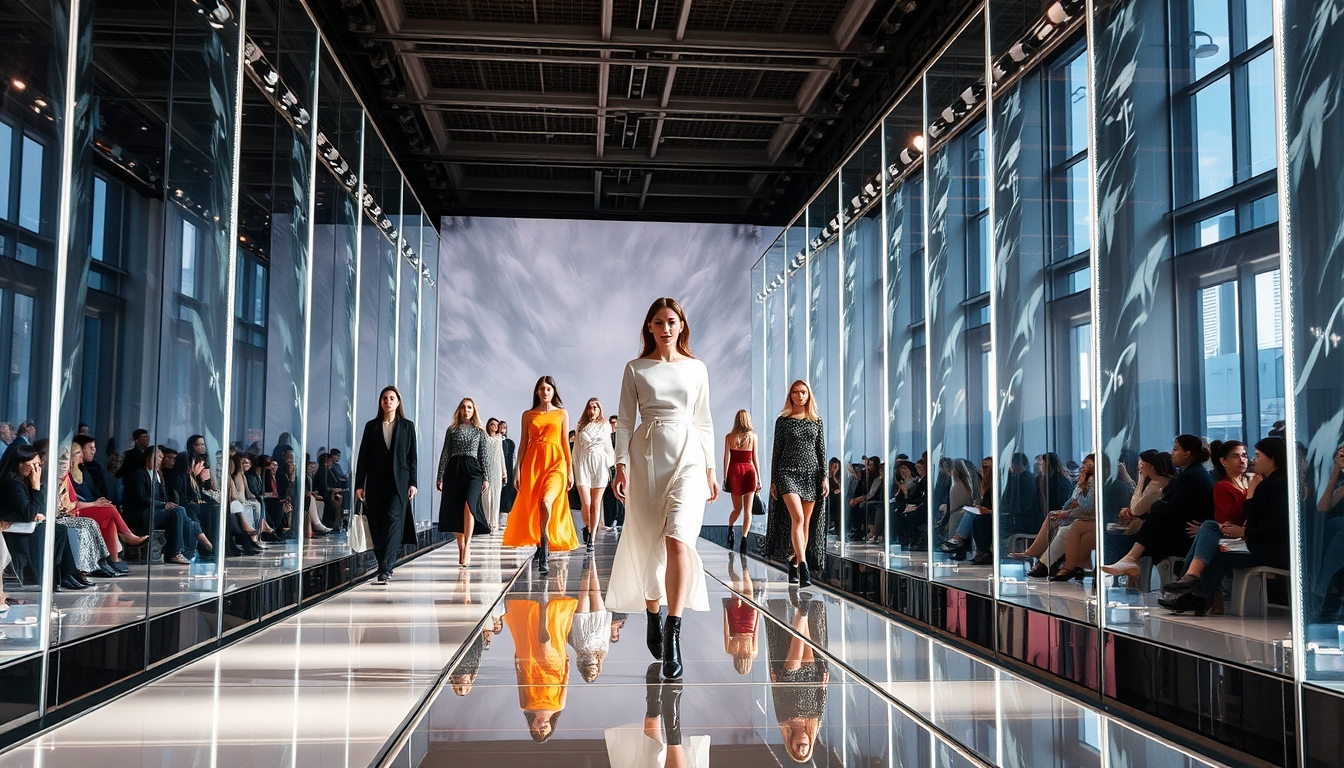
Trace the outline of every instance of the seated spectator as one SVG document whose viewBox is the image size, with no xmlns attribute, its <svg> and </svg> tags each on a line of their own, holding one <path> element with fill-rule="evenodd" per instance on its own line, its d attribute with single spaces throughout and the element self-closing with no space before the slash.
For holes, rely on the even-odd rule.
<svg viewBox="0 0 1344 768">
<path fill-rule="evenodd" d="M 1000 495 L 1001 503 L 998 511 L 1001 535 L 1006 538 L 1013 535 L 1037 530 L 1041 524 L 1042 516 L 1037 478 L 1030 468 L 1030 463 L 1027 454 L 1018 452 L 1013 454 L 1010 460 L 1009 473 L 1004 482 L 1004 489 Z"/>
<path fill-rule="evenodd" d="M 1162 497 L 1151 505 L 1150 510 L 1135 536 L 1136 542 L 1127 554 L 1114 564 L 1101 567 L 1108 574 L 1138 578 L 1140 558 L 1146 554 L 1156 563 L 1170 557 L 1179 555 L 1189 547 L 1190 534 L 1187 529 L 1190 522 L 1200 523 L 1213 519 L 1213 479 L 1203 464 L 1210 456 L 1199 437 L 1183 433 L 1175 439 L 1171 453 L 1173 464 L 1182 471 L 1167 486 Z"/>
<path fill-rule="evenodd" d="M 863 522 L 867 531 L 866 542 L 871 544 L 879 540 L 882 534 L 879 528 L 879 523 L 884 522 L 881 518 L 881 510 L 885 493 L 885 479 L 881 462 L 875 457 L 865 457 L 865 469 L 860 475 L 862 482 L 857 493 L 849 499 L 849 516 Z"/>
<path fill-rule="evenodd" d="M 189 565 L 188 554 L 195 554 L 197 537 L 192 531 L 191 521 L 186 512 L 180 505 L 167 499 L 162 469 L 162 455 L 157 448 L 148 448 L 143 455 L 143 466 L 125 475 L 126 482 L 124 511 L 127 521 L 133 529 L 139 526 L 141 530 L 156 529 L 165 531 L 164 563 Z"/>
<path fill-rule="evenodd" d="M 1052 452 L 1048 452 L 1036 457 L 1036 477 L 1038 489 L 1038 509 L 1046 512 L 1062 509 L 1071 497 L 1075 485 L 1057 454 Z"/>
<path fill-rule="evenodd" d="M 992 563 L 992 517 L 994 504 L 993 493 L 993 462 L 991 457 L 985 457 L 982 461 L 978 486 L 980 490 L 973 504 L 978 513 L 972 514 L 963 509 L 955 528 L 956 532 L 941 548 L 952 560 L 964 560 L 973 541 L 978 552 L 972 563 L 978 565 L 986 565 Z"/>
<path fill-rule="evenodd" d="M 323 519 L 326 503 L 325 496 L 317 489 L 317 481 L 320 466 L 328 465 L 329 459 L 329 454 L 324 453 L 319 456 L 319 461 L 307 461 L 306 466 L 307 486 L 308 490 L 305 496 L 305 514 L 306 536 L 310 538 L 330 533 L 331 529 L 323 524 Z"/>
<path fill-rule="evenodd" d="M 904 508 L 895 514 L 899 525 L 895 534 L 897 542 L 910 551 L 927 551 L 927 542 L 923 534 L 928 524 L 927 493 L 927 457 L 922 457 L 915 462 L 916 476 L 913 486 L 907 486 Z"/>
<path fill-rule="evenodd" d="M 1065 530 L 1080 522 L 1091 521 L 1092 543 L 1095 547 L 1095 456 L 1089 453 L 1080 466 L 1077 484 L 1062 508 L 1050 511 L 1036 536 L 1025 551 L 1010 553 L 1011 558 L 1021 560 L 1038 560 L 1035 567 L 1026 576 L 1038 578 L 1049 577 L 1051 581 L 1063 581 L 1074 578 L 1082 579 L 1079 573 L 1082 569 L 1078 562 L 1069 563 L 1065 562 L 1067 538 Z M 1084 543 L 1085 526 L 1080 532 L 1075 544 L 1075 549 Z M 1075 561 L 1081 553 L 1075 551 Z"/>
<path fill-rule="evenodd" d="M 79 473 L 85 479 L 81 482 L 83 494 L 94 499 L 106 499 L 113 502 L 107 474 L 102 466 L 96 462 L 97 448 L 95 439 L 87 435 L 76 435 L 72 442 L 79 447 L 82 460 L 78 464 Z M 72 454 L 72 460 L 76 457 Z"/>
<path fill-rule="evenodd" d="M 339 449 L 332 449 L 330 453 L 331 469 L 331 479 L 327 487 L 331 488 L 348 489 L 350 485 L 350 476 L 340 464 L 342 453 Z M 350 494 L 342 493 L 338 510 L 348 512 L 350 508 Z M 341 515 L 337 514 L 331 519 L 339 521 Z M 508 469 L 512 473 L 512 466 Z M 328 521 L 327 525 L 334 525 Z"/>
<path fill-rule="evenodd" d="M 948 500 L 945 508 L 939 510 L 940 528 L 945 531 L 955 531 L 959 528 L 961 520 L 966 514 L 966 508 L 978 504 L 979 499 L 977 478 L 966 461 L 962 459 L 955 459 L 952 463 L 952 481 L 949 491 Z M 946 553 L 956 553 L 960 551 L 960 545 L 949 540 L 940 543 L 940 550 Z"/>
<path fill-rule="evenodd" d="M 265 524 L 262 503 L 253 492 L 248 480 L 252 464 L 247 454 L 237 453 L 232 457 L 228 490 L 229 508 L 231 514 L 235 515 L 240 529 L 255 543 L 259 543 L 262 527 Z"/>
<path fill-rule="evenodd" d="M 1207 612 L 1222 614 L 1222 582 L 1233 569 L 1265 566 L 1283 569 L 1289 568 L 1289 495 L 1287 477 L 1288 466 L 1287 447 L 1283 439 L 1269 436 L 1255 444 L 1254 474 L 1247 486 L 1244 505 L 1245 525 L 1206 519 L 1200 526 L 1187 556 L 1187 570 L 1180 579 L 1164 586 L 1170 596 L 1159 599 L 1160 606 L 1179 613 L 1190 611 L 1201 617 Z M 1244 551 L 1223 551 L 1219 543 L 1225 538 L 1242 540 Z"/>
<path fill-rule="evenodd" d="M 32 445 L 16 444 L 9 448 L 0 464 L 0 518 L 16 575 L 30 583 L 36 583 L 43 571 L 45 532 L 45 505 L 41 482 L 41 457 Z M 54 557 L 55 571 L 61 575 L 55 589 L 83 590 L 91 585 L 77 569 L 69 528 L 57 525 L 53 532 L 55 539 Z M 12 530 L 14 525 L 36 523 L 32 533 L 18 533 Z"/>
<path fill-rule="evenodd" d="M 1245 477 L 1249 464 L 1245 444 L 1237 440 L 1223 441 L 1214 440 L 1210 445 L 1212 464 L 1211 475 L 1215 481 L 1213 493 L 1214 521 L 1220 524 L 1229 523 L 1240 526 L 1246 521 L 1242 510 L 1248 485 Z M 1189 532 L 1193 535 L 1200 525 L 1192 524 Z"/>
<path fill-rule="evenodd" d="M 125 481 L 128 476 L 139 471 L 144 468 L 146 460 L 145 456 L 149 449 L 150 437 L 148 431 L 144 429 L 136 429 L 132 434 L 132 445 L 121 456 L 121 466 L 119 472 L 114 476 Z"/>
<path fill-rule="evenodd" d="M 1139 454 L 1138 465 L 1139 480 L 1131 496 L 1130 505 L 1119 510 L 1119 523 L 1126 528 L 1124 532 L 1131 535 L 1137 532 L 1153 503 L 1161 497 L 1167 486 L 1176 473 L 1170 454 L 1152 449 L 1148 449 Z"/>
<path fill-rule="evenodd" d="M 96 523 L 107 550 L 106 562 L 101 570 L 103 575 L 118 576 L 128 573 L 130 568 L 121 561 L 119 554 L 119 541 L 129 546 L 139 546 L 145 543 L 148 537 L 134 534 L 118 510 L 106 497 L 97 495 L 92 491 L 83 470 L 88 463 L 80 442 L 92 440 L 86 436 L 78 436 L 72 441 L 68 471 L 62 474 L 61 501 L 60 506 L 73 516 L 89 518 Z"/>
</svg>

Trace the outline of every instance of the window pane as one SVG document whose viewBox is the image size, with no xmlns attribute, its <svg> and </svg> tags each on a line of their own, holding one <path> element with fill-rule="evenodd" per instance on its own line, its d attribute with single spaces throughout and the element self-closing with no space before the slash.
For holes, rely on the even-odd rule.
<svg viewBox="0 0 1344 768">
<path fill-rule="evenodd" d="M 1250 155 L 1241 165 L 1249 171 L 1239 175 L 1243 179 L 1253 177 L 1277 167 L 1276 111 L 1270 107 L 1274 102 L 1274 80 L 1271 53 L 1267 52 L 1253 60 L 1245 67 L 1249 105 L 1249 117 L 1248 126 Z"/>
<path fill-rule="evenodd" d="M 1259 436 L 1266 436 L 1276 423 L 1284 418 L 1283 330 L 1280 285 L 1280 273 L 1277 269 L 1255 275 L 1255 292 L 1256 334 L 1259 396 Z"/>
<path fill-rule="evenodd" d="M 1272 0 L 1245 0 L 1246 40 L 1248 49 L 1268 37 L 1272 34 Z"/>
<path fill-rule="evenodd" d="M 93 187 L 93 206 L 91 230 L 91 242 L 90 255 L 93 260 L 104 261 L 104 239 L 106 224 L 107 187 L 105 180 L 95 177 Z"/>
<path fill-rule="evenodd" d="M 1068 183 L 1067 216 L 1068 238 L 1067 256 L 1070 257 L 1086 251 L 1090 248 L 1090 230 L 1091 226 L 1090 209 L 1088 202 L 1088 193 L 1090 181 L 1088 173 L 1089 163 L 1084 160 L 1069 167 L 1067 171 Z"/>
<path fill-rule="evenodd" d="M 1192 104 L 1193 132 L 1195 144 L 1195 200 L 1229 187 L 1233 181 L 1233 145 L 1231 117 L 1230 77 L 1223 76 L 1194 95 Z"/>
<path fill-rule="evenodd" d="M 1210 439 L 1241 439 L 1241 366 L 1237 320 L 1237 286 L 1234 280 L 1201 290 L 1203 361 L 1203 393 L 1205 425 L 1204 434 Z"/>
<path fill-rule="evenodd" d="M 32 362 L 31 358 L 33 330 L 34 297 L 20 293 L 15 293 L 13 305 L 9 381 L 9 393 L 8 414 L 24 414 L 23 419 L 29 414 Z"/>
<path fill-rule="evenodd" d="M 1237 230 L 1234 211 L 1228 210 L 1196 223 L 1197 233 L 1197 247 L 1203 247 L 1214 244 L 1235 235 Z"/>
<path fill-rule="evenodd" d="M 1070 377 L 1071 399 L 1070 397 L 1073 446 L 1082 447 L 1092 446 L 1091 381 L 1092 330 L 1089 322 L 1071 328 L 1070 341 L 1071 346 L 1070 355 L 1073 362 Z"/>
<path fill-rule="evenodd" d="M 985 214 L 967 224 L 967 296 L 971 297 L 987 292 L 991 284 L 990 263 L 988 256 L 988 245 L 990 237 L 988 215 Z"/>
<path fill-rule="evenodd" d="M 1253 229 L 1279 221 L 1279 202 L 1277 193 L 1253 201 L 1250 205 L 1250 214 L 1246 229 Z"/>
<path fill-rule="evenodd" d="M 982 211 L 987 207 L 988 171 L 986 164 L 986 132 L 982 130 L 970 137 L 967 143 L 968 151 L 966 169 L 966 208 L 968 212 Z"/>
<path fill-rule="evenodd" d="M 10 204 L 9 195 L 10 191 L 11 159 L 13 139 L 13 129 L 6 123 L 0 120 L 0 219 L 8 219 L 10 215 Z"/>
<path fill-rule="evenodd" d="M 42 145 L 26 136 L 23 141 L 22 172 L 20 199 L 19 225 L 34 232 L 41 232 L 44 190 L 43 160 L 44 152 Z"/>
<path fill-rule="evenodd" d="M 1193 61 L 1194 77 L 1197 80 L 1228 61 L 1230 52 L 1230 42 L 1227 0 L 1193 0 L 1191 4 L 1191 30 L 1189 34 L 1189 51 Z"/>
<path fill-rule="evenodd" d="M 1067 158 L 1087 149 L 1089 136 L 1088 121 L 1087 85 L 1088 76 L 1086 56 L 1084 51 L 1064 66 L 1064 107 L 1067 113 L 1061 124 L 1067 134 L 1059 138 Z"/>
<path fill-rule="evenodd" d="M 195 226 L 188 221 L 182 220 L 182 241 L 181 245 L 182 261 L 182 269 L 179 289 L 181 294 L 188 297 L 195 297 L 196 274 L 197 230 Z"/>
</svg>

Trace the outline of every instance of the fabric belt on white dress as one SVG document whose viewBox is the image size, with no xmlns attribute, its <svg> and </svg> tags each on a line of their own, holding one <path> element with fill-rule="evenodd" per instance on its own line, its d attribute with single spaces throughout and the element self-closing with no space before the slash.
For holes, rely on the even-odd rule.
<svg viewBox="0 0 1344 768">
<path fill-rule="evenodd" d="M 664 426 L 679 425 L 691 425 L 694 421 L 688 416 L 659 417 L 645 420 L 641 424 L 647 444 L 645 452 L 647 478 L 649 491 L 653 492 L 654 478 L 654 472 L 652 460 L 653 456 L 653 433 L 655 428 Z"/>
</svg>

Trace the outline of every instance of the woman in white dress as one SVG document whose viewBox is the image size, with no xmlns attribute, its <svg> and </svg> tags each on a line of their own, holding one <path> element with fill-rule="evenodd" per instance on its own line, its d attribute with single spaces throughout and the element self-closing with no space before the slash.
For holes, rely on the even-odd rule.
<svg viewBox="0 0 1344 768">
<path fill-rule="evenodd" d="M 585 407 L 575 435 L 573 457 L 575 472 L 575 482 L 581 503 L 581 513 L 584 527 L 583 534 L 587 551 L 593 552 L 595 538 L 601 531 L 602 499 L 615 458 L 610 429 L 604 418 L 602 406 L 597 398 L 591 398 Z"/>
<path fill-rule="evenodd" d="M 647 643 L 654 658 L 662 661 L 662 673 L 665 679 L 681 679 L 683 670 L 679 644 L 683 610 L 709 611 L 709 604 L 701 560 L 695 550 L 707 501 L 717 499 L 718 486 L 713 455 L 715 439 L 711 417 L 707 368 L 689 352 L 689 330 L 683 310 L 673 298 L 660 298 L 651 305 L 642 328 L 642 356 L 628 363 L 623 376 L 617 426 L 615 493 L 626 505 L 626 523 L 616 552 L 606 604 L 611 611 L 631 613 L 643 606 L 648 620 Z M 666 621 L 660 621 L 662 604 L 667 605 Z M 641 424 L 634 426 L 637 411 Z"/>
<path fill-rule="evenodd" d="M 499 531 L 499 520 L 501 505 L 501 496 L 507 477 L 503 444 L 503 437 L 499 432 L 499 420 L 491 417 L 486 424 L 486 433 L 487 465 L 485 469 L 487 480 L 486 490 L 483 499 L 484 512 L 492 531 Z"/>
</svg>

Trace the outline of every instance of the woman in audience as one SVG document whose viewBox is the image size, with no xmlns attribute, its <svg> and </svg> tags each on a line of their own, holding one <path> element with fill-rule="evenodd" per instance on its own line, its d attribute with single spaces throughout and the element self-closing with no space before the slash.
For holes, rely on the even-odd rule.
<svg viewBox="0 0 1344 768">
<path fill-rule="evenodd" d="M 1136 542 L 1127 554 L 1114 564 L 1101 567 L 1104 572 L 1114 575 L 1124 575 L 1131 579 L 1138 578 L 1140 558 L 1146 554 L 1155 563 L 1180 554 L 1189 547 L 1188 523 L 1213 519 L 1213 480 L 1203 463 L 1209 459 L 1209 453 L 1198 436 L 1182 434 L 1175 439 L 1171 453 L 1173 464 L 1182 471 L 1167 486 L 1162 497 L 1151 505 L 1150 510 L 1136 534 Z"/>
<path fill-rule="evenodd" d="M 1061 507 L 1050 511 L 1030 546 L 1024 551 L 1009 554 L 1013 559 L 1024 560 L 1038 559 L 1037 566 L 1027 573 L 1028 577 L 1041 578 L 1048 577 L 1053 581 L 1067 580 L 1075 577 L 1075 570 L 1081 570 L 1078 566 L 1066 569 L 1062 562 L 1060 568 L 1052 573 L 1051 568 L 1064 557 L 1067 538 L 1061 531 L 1079 521 L 1095 518 L 1095 457 L 1090 453 L 1081 464 L 1077 483 L 1068 499 Z"/>
<path fill-rule="evenodd" d="M 176 503 L 167 500 L 162 472 L 162 452 L 156 447 L 150 447 L 144 454 L 144 465 L 127 474 L 124 511 L 129 522 L 136 522 L 145 529 L 153 528 L 165 531 L 166 540 L 163 556 L 166 563 L 189 565 L 187 553 L 195 551 L 195 536 L 191 530 L 190 521 L 184 509 Z"/>
<path fill-rule="evenodd" d="M 748 411 L 740 409 L 736 414 L 733 428 L 724 438 L 725 489 L 731 498 L 733 507 L 728 519 L 728 549 L 734 549 L 734 529 L 740 516 L 742 541 L 747 539 L 752 517 L 752 497 L 761 489 L 758 444 Z"/>
<path fill-rule="evenodd" d="M 264 521 L 261 501 L 254 495 L 247 478 L 252 466 L 251 459 L 245 453 L 238 453 L 231 458 L 228 491 L 230 513 L 236 516 L 236 521 L 241 530 L 258 548 L 266 549 L 259 541 L 261 533 L 260 527 Z"/>
<path fill-rule="evenodd" d="M 1246 477 L 1249 461 L 1245 444 L 1238 440 L 1221 441 L 1215 440 L 1210 443 L 1211 475 L 1215 481 L 1213 493 L 1214 521 L 1220 524 L 1227 523 L 1240 526 L 1245 522 L 1243 510 L 1248 482 Z M 1193 523 L 1188 527 L 1192 537 L 1201 525 Z"/>
<path fill-rule="evenodd" d="M 946 538 L 948 520 L 946 516 L 951 493 L 953 474 L 953 462 L 951 458 L 944 456 L 937 462 L 938 472 L 933 489 L 933 507 L 935 540 L 941 541 Z"/>
<path fill-rule="evenodd" d="M 277 489 L 276 476 L 276 461 L 270 455 L 260 454 L 252 458 L 252 471 L 245 473 L 248 488 L 255 498 L 261 503 L 263 512 L 259 527 L 262 542 L 277 543 L 283 540 L 278 532 L 284 529 L 284 509 Z"/>
<path fill-rule="evenodd" d="M 964 460 L 958 459 L 951 462 L 951 474 L 952 480 L 946 505 L 940 509 L 940 519 L 945 521 L 944 529 L 948 531 L 957 531 L 961 520 L 966 515 L 965 508 L 979 502 L 969 467 Z M 950 540 L 942 542 L 940 546 L 941 551 L 951 554 L 960 553 L 964 557 L 962 543 L 965 539 L 958 541 L 954 535 Z"/>
<path fill-rule="evenodd" d="M 140 546 L 147 540 L 147 536 L 138 536 L 132 532 L 115 506 L 105 498 L 93 496 L 83 469 L 89 464 L 81 441 L 78 437 L 71 443 L 69 469 L 62 477 L 61 504 L 74 516 L 89 518 L 95 521 L 107 548 L 106 565 L 99 569 L 106 575 L 122 575 L 129 572 L 129 568 L 120 560 L 118 539 L 128 546 Z"/>
<path fill-rule="evenodd" d="M 1056 453 L 1048 452 L 1036 457 L 1036 478 L 1038 486 L 1039 508 L 1047 512 L 1061 510 L 1072 496 L 1075 484 L 1070 478 L 1069 473 Z"/>
<path fill-rule="evenodd" d="M 278 468 L 276 459 L 271 462 L 274 486 L 280 511 L 279 520 L 288 537 L 292 538 L 296 536 L 297 527 L 294 523 L 294 510 L 303 508 L 304 499 L 300 498 L 299 470 L 294 449 L 287 449 L 280 454 Z"/>
<path fill-rule="evenodd" d="M 974 514 L 962 509 L 955 526 L 955 534 L 940 547 L 953 560 L 964 560 L 973 539 L 979 551 L 972 564 L 981 565 L 990 564 L 992 556 L 992 517 L 994 504 L 993 493 L 993 465 L 991 456 L 982 459 L 979 482 L 979 492 L 976 499 L 966 506 L 974 506 L 978 513 Z"/>
<path fill-rule="evenodd" d="M 1244 524 L 1206 520 L 1200 526 L 1187 556 L 1187 570 L 1180 579 L 1164 586 L 1170 596 L 1159 600 L 1159 605 L 1179 613 L 1191 611 L 1200 616 L 1210 611 L 1217 614 L 1222 612 L 1222 582 L 1232 569 L 1265 566 L 1282 569 L 1289 568 L 1289 496 L 1287 474 L 1290 470 L 1286 444 L 1280 437 L 1261 439 L 1255 446 L 1254 473 L 1247 485 L 1243 508 Z M 1225 538 L 1242 539 L 1246 551 L 1222 551 L 1220 541 Z"/>
<path fill-rule="evenodd" d="M 841 494 L 843 486 L 842 475 L 843 465 L 838 457 L 830 457 L 827 470 L 828 484 L 827 509 L 839 509 L 841 502 Z M 839 533 L 838 529 L 839 523 L 838 516 L 832 516 L 828 521 L 828 533 Z M 745 538 L 740 550 L 742 554 L 746 553 Z M 851 531 L 859 531 L 852 524 Z"/>
<path fill-rule="evenodd" d="M 1146 449 L 1138 456 L 1138 470 L 1139 480 L 1132 494 L 1129 506 L 1122 508 L 1119 513 L 1119 522 L 1126 527 L 1125 533 L 1132 535 L 1137 532 L 1153 503 L 1161 497 L 1165 489 L 1176 473 L 1170 454 L 1153 449 Z"/>
<path fill-rule="evenodd" d="M 322 453 L 317 461 L 306 461 L 306 473 L 305 514 L 305 534 L 308 538 L 325 535 L 331 532 L 331 528 L 324 525 L 323 520 L 325 513 L 326 500 L 324 494 L 327 490 L 323 483 L 324 475 L 323 471 L 330 462 L 330 454 Z"/>
<path fill-rule="evenodd" d="M 7 449 L 0 464 L 0 520 L 8 546 L 12 546 L 15 554 L 22 553 L 23 562 L 14 562 L 16 573 L 23 569 L 29 571 L 32 577 L 41 578 L 45 535 L 45 505 L 41 482 L 42 478 L 42 461 L 38 452 L 32 445 L 16 444 Z M 81 590 L 93 585 L 80 572 L 76 565 L 69 527 L 58 526 L 54 529 L 55 545 L 55 572 L 61 575 L 55 589 Z M 32 533 L 20 534 L 11 530 L 13 524 L 36 523 Z"/>
</svg>

